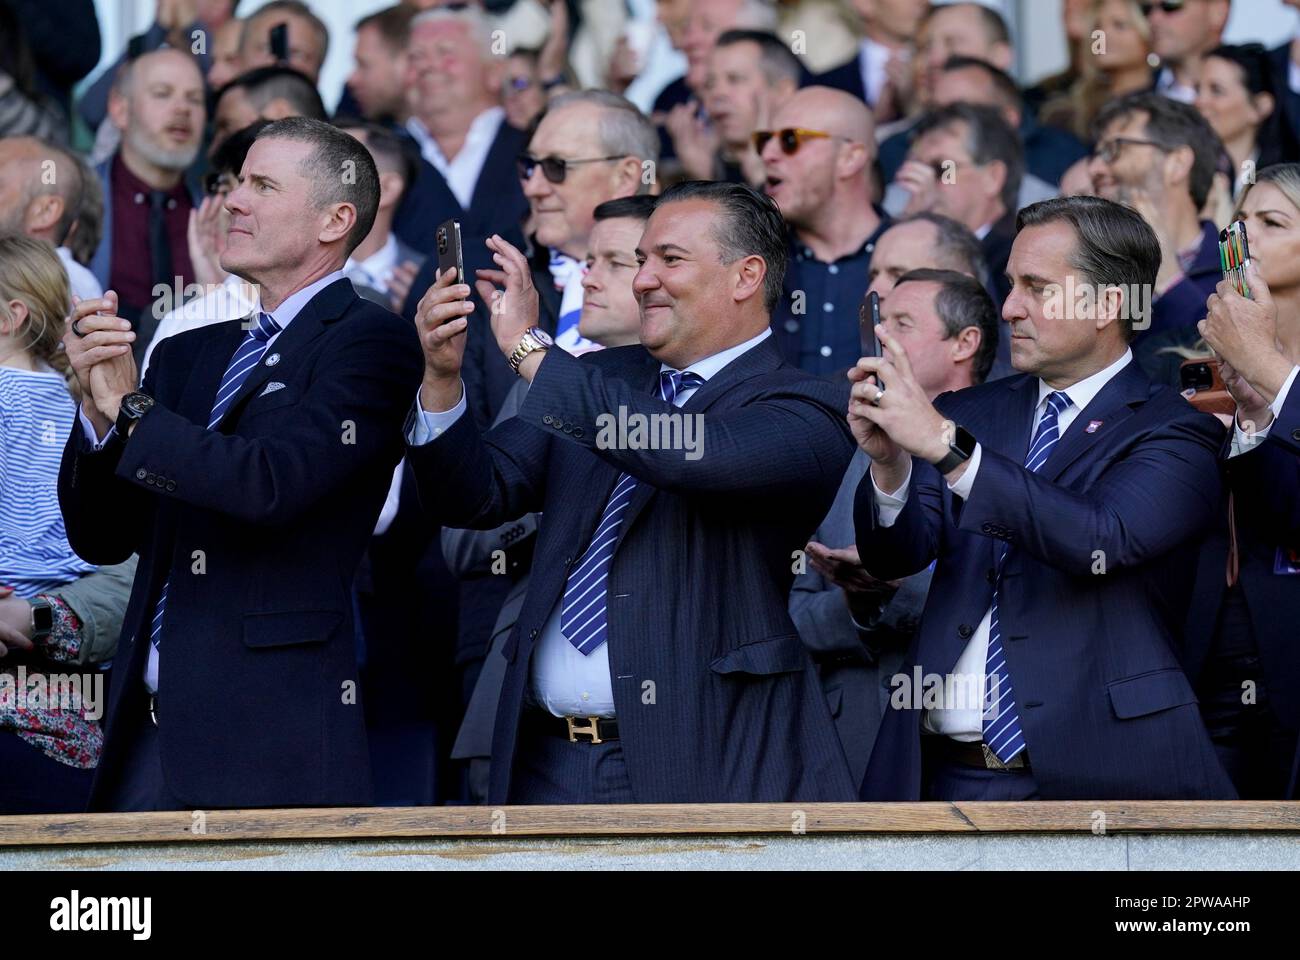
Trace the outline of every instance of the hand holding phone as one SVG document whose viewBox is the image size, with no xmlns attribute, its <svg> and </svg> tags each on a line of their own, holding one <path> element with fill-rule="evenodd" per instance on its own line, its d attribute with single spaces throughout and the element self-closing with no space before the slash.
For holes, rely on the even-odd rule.
<svg viewBox="0 0 1300 960">
<path fill-rule="evenodd" d="M 440 275 L 450 268 L 454 268 L 456 272 L 453 283 L 462 284 L 466 282 L 464 269 L 460 222 L 451 218 L 439 225 L 435 235 L 438 258 L 438 274 Z"/>
<path fill-rule="evenodd" d="M 1246 271 L 1250 258 L 1246 228 L 1243 221 L 1237 220 L 1220 232 L 1219 239 L 1221 266 L 1225 279 L 1229 280 L 1240 295 L 1248 299 L 1252 299 Z"/>
</svg>

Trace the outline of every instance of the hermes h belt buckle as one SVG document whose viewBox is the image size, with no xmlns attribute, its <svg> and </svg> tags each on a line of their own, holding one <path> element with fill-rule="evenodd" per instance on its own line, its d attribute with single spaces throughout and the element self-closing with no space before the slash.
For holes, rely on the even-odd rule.
<svg viewBox="0 0 1300 960">
<path fill-rule="evenodd" d="M 566 716 L 569 738 L 569 742 L 578 742 L 578 736 L 590 736 L 589 742 L 595 744 L 602 743 L 598 730 L 599 717 L 578 717 Z M 585 720 L 588 725 L 584 727 L 580 725 Z"/>
</svg>

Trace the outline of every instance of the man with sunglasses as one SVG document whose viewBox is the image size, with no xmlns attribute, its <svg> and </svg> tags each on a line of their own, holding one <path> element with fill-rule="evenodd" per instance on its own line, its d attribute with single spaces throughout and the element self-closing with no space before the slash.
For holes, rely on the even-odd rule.
<svg viewBox="0 0 1300 960">
<path fill-rule="evenodd" d="M 1149 3 L 1145 0 L 1140 5 L 1149 22 L 1153 52 L 1161 59 L 1162 67 L 1156 79 L 1155 91 L 1180 102 L 1189 103 L 1194 102 L 1202 57 L 1222 43 L 1222 37 L 1230 12 L 1230 0 L 1163 0 Z"/>
<path fill-rule="evenodd" d="M 822 691 L 787 610 L 793 557 L 825 513 L 853 452 L 842 407 L 847 391 L 785 365 L 771 338 L 770 312 L 780 297 L 785 252 L 783 219 L 773 203 L 745 185 L 687 180 L 662 194 L 636 249 L 641 343 L 571 357 L 537 327 L 538 301 L 523 254 L 497 237 L 490 242 L 499 269 L 479 273 L 478 291 L 491 302 L 494 347 L 531 386 L 517 416 L 482 435 L 467 415 L 461 375 L 470 290 L 444 275 L 421 303 L 417 322 L 427 371 L 408 424 L 408 456 L 424 501 L 437 503 L 449 523 L 485 529 L 538 509 L 544 514 L 527 596 L 503 654 L 507 663 L 492 745 L 489 803 L 747 802 L 852 799 L 853 787 Z M 694 457 L 679 444 L 651 445 L 609 435 L 609 416 L 698 422 L 702 444 Z"/>
<path fill-rule="evenodd" d="M 817 375 L 834 375 L 854 364 L 862 351 L 857 312 L 868 283 L 868 271 L 876 239 L 887 225 L 887 217 L 872 204 L 871 174 L 875 145 L 873 116 L 863 101 L 847 93 L 826 87 L 808 87 L 799 91 L 772 117 L 772 129 L 754 132 L 754 143 L 764 164 L 766 194 L 775 201 L 790 229 L 790 249 L 782 298 L 772 317 L 774 334 L 787 361 Z"/>
<path fill-rule="evenodd" d="M 1154 230 L 1160 242 L 1162 260 L 1150 301 L 1149 328 L 1139 327 L 1134 349 L 1139 363 L 1154 377 L 1158 375 L 1156 350 L 1196 337 L 1195 325 L 1205 314 L 1205 302 L 1221 278 L 1217 226 L 1201 217 L 1223 147 L 1214 131 L 1194 107 L 1153 92 L 1134 93 L 1105 105 L 1094 124 L 1096 146 L 1089 168 L 1096 194 L 1136 209 Z"/>
</svg>

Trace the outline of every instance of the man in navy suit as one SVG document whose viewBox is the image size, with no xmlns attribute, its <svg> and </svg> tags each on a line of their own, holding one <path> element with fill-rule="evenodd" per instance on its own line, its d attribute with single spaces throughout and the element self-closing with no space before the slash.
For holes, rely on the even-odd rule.
<svg viewBox="0 0 1300 960">
<path fill-rule="evenodd" d="M 1012 331 L 1012 363 L 1023 374 L 928 400 L 893 337 L 883 336 L 887 358 L 863 358 L 851 373 L 850 425 L 873 465 L 860 486 L 854 513 L 859 552 L 870 574 L 886 580 L 911 575 L 937 559 L 927 606 L 873 751 L 863 785 L 863 799 L 1008 800 L 1035 799 L 1215 799 L 1236 797 L 1201 721 L 1192 687 L 1178 664 L 1178 631 L 1194 569 L 1196 541 L 1214 519 L 1220 489 L 1216 461 L 1224 430 L 1212 417 L 1196 412 L 1171 388 L 1151 385 L 1132 359 L 1131 291 L 1155 281 L 1160 251 L 1152 230 L 1136 212 L 1096 197 L 1048 200 L 1021 210 L 1008 268 L 1013 287 L 1002 312 Z"/>
<path fill-rule="evenodd" d="M 369 803 L 372 791 L 354 649 L 351 582 L 402 452 L 401 422 L 420 379 L 420 354 L 413 330 L 384 308 L 359 299 L 341 270 L 348 255 L 371 229 L 378 201 L 378 174 L 367 149 L 353 137 L 320 121 L 292 117 L 264 127 L 247 154 L 239 186 L 225 200 L 232 218 L 221 266 L 260 287 L 260 304 L 250 317 L 184 332 L 160 343 L 138 391 L 128 323 L 114 315 L 116 294 L 78 305 L 63 342 L 83 389 L 82 423 L 68 439 L 59 480 L 60 502 L 73 549 L 96 564 L 117 563 L 138 552 L 140 560 L 119 646 L 107 717 L 107 739 L 90 801 L 95 810 L 130 810 Z"/>
<path fill-rule="evenodd" d="M 827 510 L 854 449 L 842 413 L 847 391 L 786 365 L 772 342 L 768 316 L 780 295 L 785 251 L 782 217 L 774 203 L 743 184 L 687 181 L 663 194 L 636 249 L 641 344 L 572 357 L 536 326 L 537 300 L 523 255 L 496 237 L 490 242 L 500 271 L 480 271 L 479 292 L 490 303 L 496 344 L 531 386 L 518 414 L 481 437 L 466 409 L 460 377 L 469 289 L 442 277 L 420 304 L 419 329 L 426 356 L 426 374 L 411 421 L 407 456 L 426 502 L 436 503 L 456 526 L 486 529 L 539 509 L 544 515 L 525 604 L 503 654 L 507 661 L 493 744 L 488 803 L 735 802 L 849 799 L 854 790 L 818 679 L 786 608 L 795 556 Z"/>
</svg>

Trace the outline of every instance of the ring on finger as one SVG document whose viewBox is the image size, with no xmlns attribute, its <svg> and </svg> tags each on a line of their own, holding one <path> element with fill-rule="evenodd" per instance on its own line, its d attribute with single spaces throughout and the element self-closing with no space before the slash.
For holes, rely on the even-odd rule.
<svg viewBox="0 0 1300 960">
<path fill-rule="evenodd" d="M 71 323 L 71 332 L 79 338 L 86 336 L 79 328 L 79 323 L 83 318 L 79 317 Z"/>
<path fill-rule="evenodd" d="M 885 393 L 885 386 L 879 383 L 875 385 L 876 389 L 876 396 L 869 402 L 874 406 L 878 406 Z"/>
</svg>

